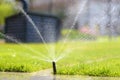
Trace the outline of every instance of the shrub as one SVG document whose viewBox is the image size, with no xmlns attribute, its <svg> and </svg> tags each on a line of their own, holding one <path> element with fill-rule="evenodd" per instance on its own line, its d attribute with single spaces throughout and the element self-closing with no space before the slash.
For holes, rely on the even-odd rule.
<svg viewBox="0 0 120 80">
<path fill-rule="evenodd" d="M 77 30 L 73 30 L 70 32 L 70 36 L 69 34 L 68 39 L 72 39 L 85 40 L 95 40 L 96 38 L 97 37 L 91 34 L 84 33 L 80 32 Z M 62 33 L 63 37 L 66 38 L 64 37 L 68 34 L 69 30 L 63 30 Z"/>
</svg>

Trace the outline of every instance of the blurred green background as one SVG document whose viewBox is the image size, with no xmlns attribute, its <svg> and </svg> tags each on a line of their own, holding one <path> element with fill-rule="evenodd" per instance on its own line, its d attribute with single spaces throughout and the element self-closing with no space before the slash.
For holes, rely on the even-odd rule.
<svg viewBox="0 0 120 80">
<path fill-rule="evenodd" d="M 11 4 L 11 3 L 6 2 L 3 0 L 1 1 L 0 2 L 0 25 L 3 25 L 4 23 L 5 18 L 14 14 L 15 12 L 15 10 Z"/>
</svg>

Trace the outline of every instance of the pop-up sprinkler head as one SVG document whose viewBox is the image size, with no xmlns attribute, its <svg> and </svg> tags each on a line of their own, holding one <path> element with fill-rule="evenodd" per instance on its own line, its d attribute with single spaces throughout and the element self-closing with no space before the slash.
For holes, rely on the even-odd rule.
<svg viewBox="0 0 120 80">
<path fill-rule="evenodd" d="M 56 64 L 53 60 L 52 64 L 53 66 L 53 73 L 55 76 L 57 72 L 56 68 Z"/>
</svg>

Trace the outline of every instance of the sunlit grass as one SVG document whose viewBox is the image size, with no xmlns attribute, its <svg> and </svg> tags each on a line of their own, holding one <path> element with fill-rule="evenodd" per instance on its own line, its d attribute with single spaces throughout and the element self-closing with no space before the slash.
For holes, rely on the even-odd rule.
<svg viewBox="0 0 120 80">
<path fill-rule="evenodd" d="M 47 63 L 49 62 L 41 61 L 41 57 L 43 58 L 42 56 L 37 53 L 35 53 L 29 50 L 29 48 L 30 46 L 33 50 L 41 52 L 40 53 L 40 54 L 45 52 L 43 50 L 45 49 L 42 49 L 43 45 L 38 45 L 36 44 L 32 45 L 34 44 L 28 45 L 30 44 L 26 45 L 29 47 L 27 48 L 25 48 L 24 45 L 22 46 L 15 44 L 1 44 L 0 47 L 0 71 L 4 71 L 17 72 L 30 72 L 37 71 L 43 69 L 50 68 L 50 65 Z"/>
<path fill-rule="evenodd" d="M 110 41 L 106 40 L 101 41 L 97 40 L 99 41 L 68 41 L 64 47 L 64 49 L 63 50 L 71 52 L 65 57 L 57 62 L 57 68 L 58 74 L 71 75 L 81 75 L 100 76 L 120 76 L 120 47 L 119 43 L 120 44 L 119 40 L 114 40 Z M 19 72 L 29 72 L 38 71 L 44 69 L 52 68 L 52 64 L 41 60 L 45 58 L 44 57 L 40 55 L 42 54 L 46 56 L 51 57 L 50 55 L 54 55 L 50 52 L 48 53 L 43 44 L 23 44 L 29 47 L 30 47 L 36 51 L 40 52 L 40 54 L 36 53 L 33 52 L 26 48 L 16 44 L 0 44 L 0 71 Z M 57 51 L 55 52 L 63 52 L 57 54 L 58 57 L 64 55 L 62 54 L 67 54 L 63 51 L 61 51 L 61 48 L 62 42 L 58 42 L 60 43 L 57 43 L 57 47 L 53 48 Z M 51 47 L 49 44 L 49 48 Z"/>
<path fill-rule="evenodd" d="M 58 65 L 58 73 L 60 74 L 77 75 L 81 75 L 98 76 L 120 76 L 120 47 L 119 43 L 120 43 L 119 41 L 109 41 L 101 42 L 97 41 L 95 42 L 84 42 L 80 44 L 78 42 L 76 45 L 74 44 L 70 47 L 74 47 L 77 49 L 73 50 L 73 52 L 71 52 L 71 54 L 64 59 L 59 62 L 60 66 L 60 68 Z M 80 47 L 78 48 L 75 47 Z"/>
</svg>

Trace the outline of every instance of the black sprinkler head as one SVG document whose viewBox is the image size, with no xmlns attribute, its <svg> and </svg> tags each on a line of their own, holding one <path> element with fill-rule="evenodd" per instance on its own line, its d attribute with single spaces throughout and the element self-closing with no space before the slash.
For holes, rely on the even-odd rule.
<svg viewBox="0 0 120 80">
<path fill-rule="evenodd" d="M 53 63 L 53 73 L 55 76 L 57 72 L 56 68 L 56 64 L 53 60 L 52 65 Z"/>
</svg>

